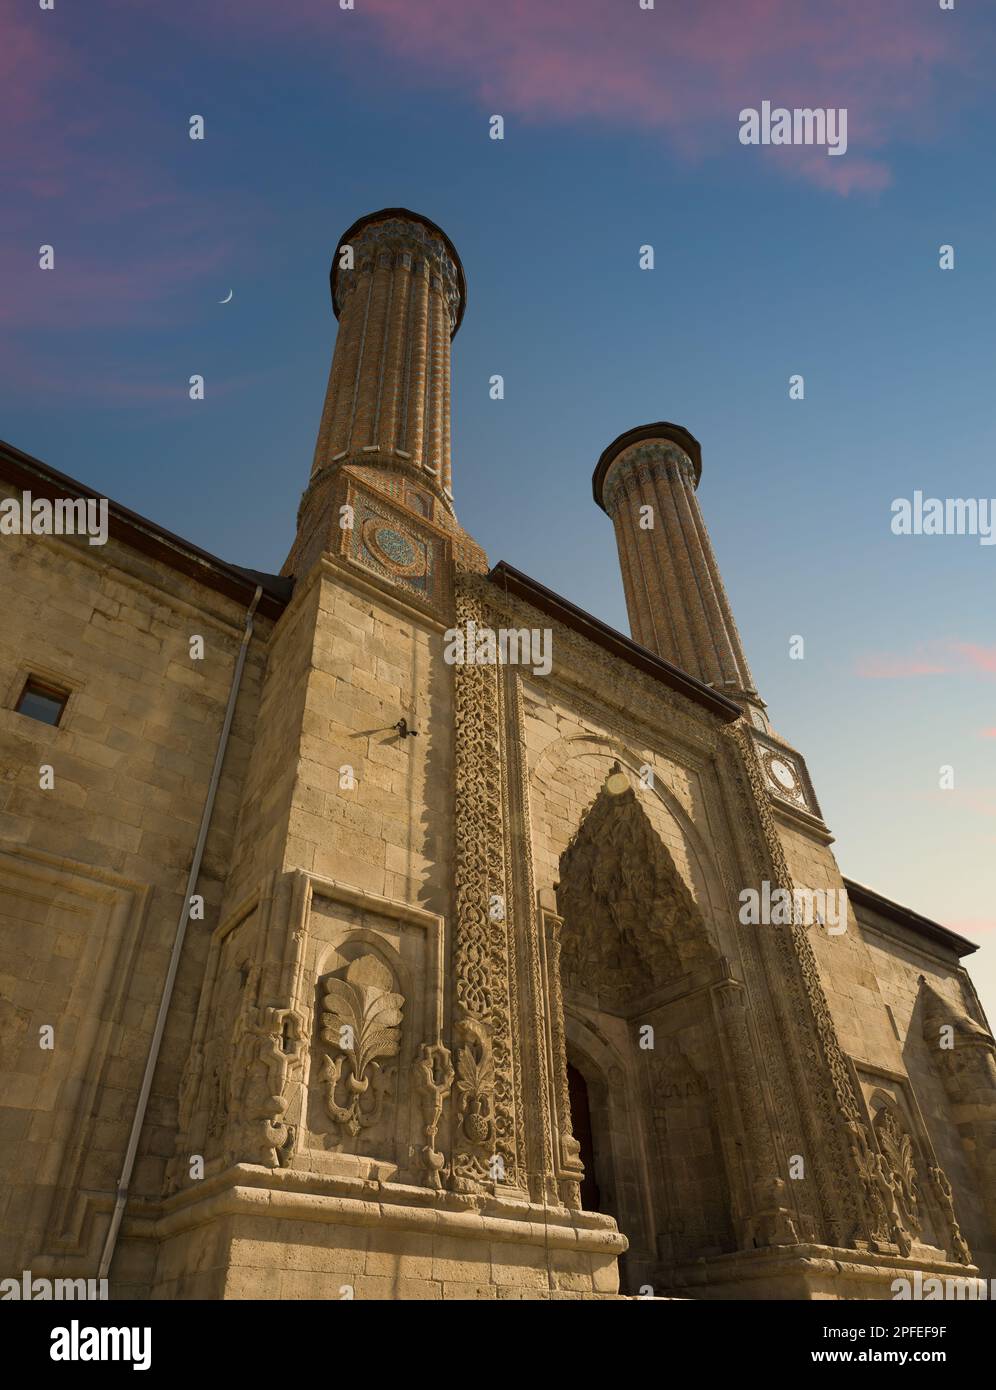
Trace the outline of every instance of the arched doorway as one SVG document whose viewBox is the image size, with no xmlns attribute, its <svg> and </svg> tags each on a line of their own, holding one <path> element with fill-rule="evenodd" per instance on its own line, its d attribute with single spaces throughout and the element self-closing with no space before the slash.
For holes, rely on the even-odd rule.
<svg viewBox="0 0 996 1390">
<path fill-rule="evenodd" d="M 608 785 L 594 802 L 561 858 L 556 896 L 560 917 L 558 965 L 565 1023 L 568 1095 L 572 1130 L 584 1168 L 580 1205 L 614 1217 L 631 1246 L 620 1265 L 621 1286 L 629 1292 L 660 1284 L 668 1267 L 733 1249 L 728 1186 L 717 1116 L 719 1058 L 707 990 L 715 979 L 719 959 L 698 906 L 632 788 L 614 792 Z"/>
<path fill-rule="evenodd" d="M 601 1211 L 601 1191 L 597 1180 L 590 1100 L 587 1083 L 583 1075 L 572 1063 L 568 1061 L 567 1074 L 573 1133 L 579 1145 L 579 1157 L 584 1166 L 584 1178 L 579 1186 L 582 1210 Z"/>
<path fill-rule="evenodd" d="M 634 1293 L 648 1281 L 647 1270 L 655 1263 L 649 1209 L 639 1174 L 640 1121 L 631 1104 L 627 1086 L 614 1052 L 585 1030 L 576 1017 L 568 1022 L 567 1076 L 573 1133 L 585 1173 L 579 1185 L 581 1209 L 611 1216 L 630 1241 L 630 1249 L 619 1258 L 620 1291 Z"/>
</svg>

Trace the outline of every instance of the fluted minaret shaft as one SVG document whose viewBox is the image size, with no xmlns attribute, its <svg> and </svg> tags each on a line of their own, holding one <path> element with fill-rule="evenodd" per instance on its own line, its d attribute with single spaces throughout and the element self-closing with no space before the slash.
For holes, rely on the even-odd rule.
<svg viewBox="0 0 996 1390">
<path fill-rule="evenodd" d="M 391 209 L 362 218 L 341 238 L 333 263 L 332 294 L 339 325 L 311 477 L 345 460 L 416 474 L 449 504 L 452 498 L 452 471 L 450 455 L 450 342 L 459 324 L 465 301 L 464 277 L 457 254 L 443 232 L 427 219 L 401 209 Z"/>
<path fill-rule="evenodd" d="M 450 450 L 450 346 L 466 304 L 465 276 L 457 252 L 444 232 L 430 220 L 405 209 L 391 208 L 359 218 L 339 240 L 331 270 L 332 303 L 339 324 L 311 472 L 298 512 L 297 532 L 282 573 L 301 577 L 324 555 L 346 555 L 357 563 L 382 564 L 369 550 L 366 539 L 356 540 L 352 520 L 353 490 L 358 486 L 390 497 L 393 508 L 413 509 L 427 522 L 461 536 L 461 561 L 479 568 L 487 564 L 483 553 L 459 526 L 454 512 Z"/>
<path fill-rule="evenodd" d="M 701 470 L 698 442 L 682 428 L 662 423 L 630 431 L 615 441 L 601 456 L 593 481 L 595 497 L 614 523 L 632 637 L 640 644 L 723 693 L 761 706 L 697 500 L 696 489 Z"/>
</svg>

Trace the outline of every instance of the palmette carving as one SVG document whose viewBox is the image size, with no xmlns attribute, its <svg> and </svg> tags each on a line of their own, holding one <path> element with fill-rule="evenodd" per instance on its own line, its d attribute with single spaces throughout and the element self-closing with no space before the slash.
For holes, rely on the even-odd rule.
<svg viewBox="0 0 996 1390">
<path fill-rule="evenodd" d="M 901 1126 L 893 1110 L 885 1105 L 880 1111 L 874 1122 L 874 1131 L 891 1176 L 891 1185 L 900 1221 L 904 1229 L 914 1235 L 920 1235 L 919 1197 L 912 1139 Z"/>
<path fill-rule="evenodd" d="M 849 1118 L 844 1122 L 850 1138 L 851 1152 L 856 1169 L 863 1184 L 866 1209 L 866 1231 L 869 1239 L 877 1243 L 902 1242 L 895 1239 L 898 1226 L 898 1212 L 895 1207 L 892 1185 L 881 1155 L 873 1145 L 867 1127 L 856 1118 Z"/>
<path fill-rule="evenodd" d="M 468 1192 L 483 1191 L 490 1185 L 505 1181 L 504 1158 L 496 1150 L 496 1128 L 494 1118 L 495 1092 L 495 1071 L 489 1030 L 477 1020 L 463 1019 L 455 1026 L 456 1052 L 456 1111 L 454 1127 L 454 1159 L 450 1182 L 454 1190 Z"/>
<path fill-rule="evenodd" d="M 494 1090 L 494 1067 L 489 1034 L 482 1025 L 473 1020 L 463 1020 L 459 1026 L 458 1033 L 464 1044 L 457 1049 L 456 1082 L 459 1099 L 457 1109 L 459 1127 L 468 1143 L 476 1148 L 489 1149 L 494 1138 L 494 1124 L 492 1114 L 492 1098 Z"/>
<path fill-rule="evenodd" d="M 322 1038 L 338 1049 L 338 1056 L 324 1056 L 322 1072 L 327 1113 L 353 1136 L 377 1122 L 383 1106 L 384 1090 L 373 1083 L 384 1060 L 399 1054 L 404 997 L 393 991 L 392 973 L 372 954 L 354 959 L 345 972 L 345 979 L 329 978 L 325 986 Z"/>
</svg>

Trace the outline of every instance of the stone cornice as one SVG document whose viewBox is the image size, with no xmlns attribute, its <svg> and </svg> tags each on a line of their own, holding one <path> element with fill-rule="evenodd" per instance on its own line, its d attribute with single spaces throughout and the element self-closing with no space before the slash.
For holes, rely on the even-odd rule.
<svg viewBox="0 0 996 1390">
<path fill-rule="evenodd" d="M 293 589 L 293 579 L 245 569 L 228 563 L 98 493 L 91 488 L 5 442 L 0 441 L 0 477 L 38 497 L 106 500 L 108 505 L 108 531 L 113 538 L 226 596 L 248 605 L 258 584 L 264 589 L 257 611 L 267 617 L 278 618 L 287 604 Z"/>
<path fill-rule="evenodd" d="M 731 700 L 631 640 L 505 562 L 501 562 L 488 573 L 487 581 L 500 592 L 522 600 L 634 669 L 695 704 L 704 708 L 725 723 L 734 722 L 742 716 L 743 709 Z"/>
</svg>

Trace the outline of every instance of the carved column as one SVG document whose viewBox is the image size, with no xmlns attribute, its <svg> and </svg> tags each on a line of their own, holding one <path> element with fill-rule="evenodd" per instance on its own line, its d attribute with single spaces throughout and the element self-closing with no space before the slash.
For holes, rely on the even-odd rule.
<svg viewBox="0 0 996 1390">
<path fill-rule="evenodd" d="M 558 1185 L 556 1177 L 559 1167 L 555 1153 L 556 1108 L 552 1098 L 550 1068 L 557 1065 L 549 1049 L 549 1015 L 558 1012 L 544 971 L 545 943 L 541 941 L 543 912 L 538 912 L 532 857 L 529 782 L 521 680 L 514 667 L 506 665 L 502 692 L 505 718 L 505 784 L 507 801 L 506 851 L 513 902 L 511 917 L 516 926 L 515 940 L 509 943 L 517 958 L 519 1009 L 516 1025 L 521 1061 L 521 1140 L 531 1200 L 557 1202 L 572 1190 Z M 572 1172 L 580 1172 L 580 1162 L 569 1164 Z M 566 1089 L 566 1062 L 562 1081 Z M 562 1032 L 564 1019 L 557 1015 Z"/>
<path fill-rule="evenodd" d="M 563 920 L 552 912 L 544 911 L 542 915 L 545 949 L 547 998 L 549 1002 L 548 1044 L 552 1067 L 552 1086 L 556 1123 L 556 1151 L 554 1155 L 554 1168 L 560 1196 L 566 1206 L 577 1210 L 581 1208 L 580 1184 L 584 1176 L 584 1166 L 580 1158 L 580 1144 L 574 1136 L 569 1093 L 568 1068 L 560 955 L 560 936 Z"/>
<path fill-rule="evenodd" d="M 790 1194 L 775 1145 L 760 1069 L 761 1065 L 744 985 L 728 977 L 711 988 L 717 1036 L 725 1076 L 730 1079 L 737 1131 L 743 1138 L 742 1172 L 730 1172 L 733 1212 L 741 1249 L 759 1246 L 796 1243 L 798 1236 L 790 1205 Z"/>
<path fill-rule="evenodd" d="M 453 1047 L 456 1084 L 451 1182 L 457 1190 L 492 1190 L 497 1186 L 519 1186 L 514 1063 L 511 1039 L 510 973 L 513 963 L 510 905 L 505 875 L 499 677 L 497 665 L 455 664 L 455 872 Z M 492 626 L 489 612 L 463 585 L 457 593 L 456 625 L 465 630 L 469 621 L 481 628 Z"/>
</svg>

